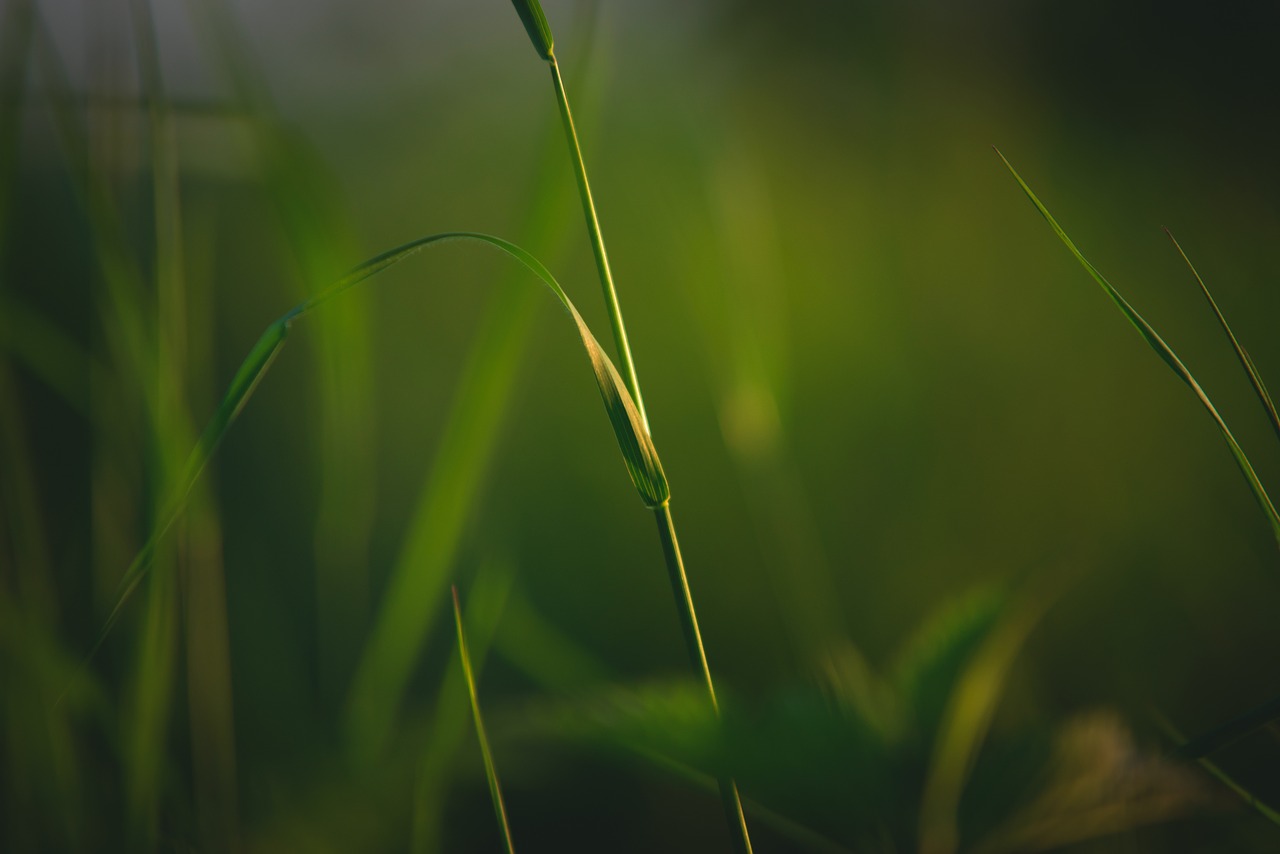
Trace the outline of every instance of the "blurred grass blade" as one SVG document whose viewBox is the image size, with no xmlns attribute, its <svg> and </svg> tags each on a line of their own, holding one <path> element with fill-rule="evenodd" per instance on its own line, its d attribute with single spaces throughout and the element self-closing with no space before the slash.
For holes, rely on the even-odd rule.
<svg viewBox="0 0 1280 854">
<path fill-rule="evenodd" d="M 1248 375 L 1255 392 L 1266 411 L 1277 438 L 1280 439 L 1280 416 L 1272 399 L 1251 357 L 1235 335 L 1199 273 L 1169 229 L 1165 228 L 1165 232 L 1172 242 L 1199 285 L 1233 347 L 1244 369 Z"/>
<path fill-rule="evenodd" d="M 87 351 L 57 324 L 23 301 L 0 291 L 0 353 L 21 363 L 79 415 L 90 417 L 88 376 L 106 371 Z"/>
<path fill-rule="evenodd" d="M 292 322 L 361 282 L 438 242 L 464 240 L 477 241 L 502 250 L 534 273 L 557 297 L 573 319 L 589 359 L 616 438 L 632 480 L 648 506 L 662 506 L 669 497 L 669 489 L 654 445 L 620 376 L 555 278 L 534 256 L 507 240 L 476 232 L 446 232 L 421 238 L 383 253 L 362 264 L 314 296 L 302 302 L 268 327 L 242 364 L 193 452 L 157 526 L 123 577 L 116 602 L 93 650 L 98 648 L 117 619 L 122 608 L 151 565 L 157 543 L 179 515 L 190 492 L 227 430 L 238 416 L 284 344 Z"/>
<path fill-rule="evenodd" d="M 960 846 L 959 810 L 961 797 L 970 772 L 989 729 L 1011 668 L 1027 637 L 1056 596 L 1050 581 L 1041 588 L 1027 593 L 1007 611 L 978 649 L 957 680 L 948 700 L 934 743 L 921 801 L 919 833 L 921 854 L 953 854 Z"/>
<path fill-rule="evenodd" d="M 1028 197 L 1053 230 L 1089 274 L 1103 289 L 1147 343 L 1182 381 L 1190 388 L 1211 416 L 1225 439 L 1236 462 L 1249 484 L 1258 503 L 1271 526 L 1273 534 L 1280 546 L 1280 516 L 1245 453 L 1207 395 L 1180 359 L 1155 331 L 1085 257 L 1006 158 L 996 149 L 998 155 Z"/>
<path fill-rule="evenodd" d="M 240 366 L 227 391 L 188 459 L 184 471 L 162 513 L 158 514 L 156 527 L 125 573 L 120 583 L 115 605 L 109 615 L 89 656 L 96 652 L 117 620 L 124 606 L 150 568 L 158 542 L 166 534 L 180 514 L 193 487 L 227 431 L 234 422 L 285 343 L 291 318 L 287 316 L 268 327 Z"/>
<path fill-rule="evenodd" d="M 453 607 L 459 652 L 477 734 L 496 818 L 498 822 L 506 851 L 510 854 L 514 854 L 514 848 L 498 778 L 484 726 L 479 705 L 473 669 L 467 645 L 457 589 L 455 585 L 452 589 Z"/>
<path fill-rule="evenodd" d="M 544 13 L 538 0 L 511 0 L 526 30 L 535 49 L 541 58 L 549 61 L 553 59 L 554 39 Z"/>
</svg>

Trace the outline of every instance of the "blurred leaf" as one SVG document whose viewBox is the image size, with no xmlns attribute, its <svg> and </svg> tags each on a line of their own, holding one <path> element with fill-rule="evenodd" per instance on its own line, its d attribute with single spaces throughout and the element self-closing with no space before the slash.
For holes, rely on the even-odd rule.
<svg viewBox="0 0 1280 854">
<path fill-rule="evenodd" d="M 921 798 L 919 818 L 919 843 L 921 854 L 949 854 L 959 846 L 961 798 L 987 735 L 1011 668 L 1028 635 L 1057 593 L 1054 578 L 1041 582 L 1043 588 L 1030 590 L 1008 606 L 968 661 L 950 693 L 934 740 Z"/>
<path fill-rule="evenodd" d="M 928 748 L 938 730 L 946 708 L 965 667 L 1001 617 L 1008 601 L 1003 593 L 991 590 L 979 590 L 947 604 L 926 623 L 906 646 L 895 669 L 893 684 L 915 731 L 925 739 L 924 746 Z"/>
</svg>

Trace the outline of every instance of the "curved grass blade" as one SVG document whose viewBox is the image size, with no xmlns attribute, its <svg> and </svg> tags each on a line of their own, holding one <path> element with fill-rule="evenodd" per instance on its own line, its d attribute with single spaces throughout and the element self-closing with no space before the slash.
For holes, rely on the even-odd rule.
<svg viewBox="0 0 1280 854">
<path fill-rule="evenodd" d="M 1057 235 L 1094 280 L 1100 285 L 1151 348 L 1194 393 L 1217 425 L 1242 473 L 1248 482 L 1259 505 L 1271 526 L 1273 534 L 1280 546 L 1280 516 L 1245 453 L 1207 395 L 1180 359 L 1155 331 L 1085 257 L 1026 183 L 999 150 L 994 149 L 1030 200 Z"/>
<path fill-rule="evenodd" d="M 1199 285 L 1233 347 L 1242 366 L 1248 375 L 1255 392 L 1267 413 L 1273 429 L 1280 439 L 1280 416 L 1272 399 L 1251 357 L 1236 337 L 1200 275 L 1170 230 L 1165 228 L 1165 232 L 1172 242 Z"/>
<path fill-rule="evenodd" d="M 515 854 L 512 838 L 495 766 L 481 715 L 472 664 L 467 645 L 457 587 L 452 586 L 453 607 L 460 659 L 467 688 L 478 741 L 481 751 L 496 818 L 498 822 L 506 851 L 510 854 Z"/>
<path fill-rule="evenodd" d="M 312 297 L 303 301 L 269 326 L 239 368 L 229 388 L 191 454 L 164 511 L 158 515 L 159 523 L 132 563 L 120 583 L 117 600 L 90 654 L 91 658 L 116 622 L 124 605 L 149 570 L 157 543 L 179 516 L 194 485 L 225 434 L 236 419 L 283 346 L 293 322 L 362 281 L 437 243 L 458 240 L 478 241 L 501 250 L 528 268 L 555 294 L 574 321 L 590 361 L 600 392 L 631 479 L 648 507 L 664 507 L 669 497 L 669 488 L 653 442 L 619 374 L 553 275 L 533 256 L 512 242 L 477 232 L 447 232 L 424 237 L 373 257 Z"/>
</svg>

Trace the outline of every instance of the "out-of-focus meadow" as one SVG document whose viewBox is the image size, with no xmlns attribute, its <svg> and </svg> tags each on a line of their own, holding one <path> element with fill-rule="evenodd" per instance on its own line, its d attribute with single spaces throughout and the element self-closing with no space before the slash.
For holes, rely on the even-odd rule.
<svg viewBox="0 0 1280 854">
<path fill-rule="evenodd" d="M 603 343 L 611 338 L 547 74 L 507 0 L 247 2 L 240 0 L 2 0 L 0 27 L 0 845 L 5 850 L 491 851 L 500 846 L 457 661 L 448 585 L 459 585 L 517 849 L 540 851 L 717 851 L 730 845 L 711 780 L 736 774 L 758 851 L 1273 851 L 1280 841 L 1265 804 L 1280 805 L 1280 746 L 1267 726 L 1210 756 L 1218 771 L 1264 804 L 1258 810 L 1172 748 L 1280 695 L 1280 552 L 1214 423 L 1058 241 L 990 148 L 998 145 L 1092 261 L 1174 347 L 1212 396 L 1266 483 L 1280 489 L 1280 446 L 1193 278 L 1160 228 L 1173 230 L 1265 377 L 1280 385 L 1280 72 L 1273 56 L 1280 11 L 1239 1 L 1195 9 L 1141 2 L 547 2 L 685 555 L 710 663 L 725 701 L 725 728 L 714 727 L 690 674 L 653 524 L 631 487 L 570 322 L 534 277 L 502 255 L 459 242 L 427 249 L 299 320 L 96 652 L 126 570 L 158 521 L 197 437 L 264 327 L 363 259 L 433 231 L 480 230 L 518 242 L 552 269 Z"/>
</svg>

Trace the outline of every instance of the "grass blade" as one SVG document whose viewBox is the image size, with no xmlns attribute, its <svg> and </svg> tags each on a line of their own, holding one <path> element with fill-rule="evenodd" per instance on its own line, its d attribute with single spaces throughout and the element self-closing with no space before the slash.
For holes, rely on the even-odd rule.
<svg viewBox="0 0 1280 854">
<path fill-rule="evenodd" d="M 1151 348 L 1194 393 L 1217 425 L 1242 473 L 1245 477 L 1259 505 L 1271 526 L 1273 534 L 1280 546 L 1280 516 L 1246 455 L 1210 399 L 1180 359 L 1147 322 L 1087 259 L 1005 157 L 996 149 L 997 153 L 1027 196 L 1057 235 L 1094 280 L 1100 285 Z"/>
<path fill-rule="evenodd" d="M 548 61 L 553 60 L 554 44 L 554 39 L 544 13 L 538 0 L 512 0 L 513 5 L 523 24 L 535 49 L 541 58 Z"/>
<path fill-rule="evenodd" d="M 1172 242 L 1199 285 L 1233 347 L 1242 366 L 1248 375 L 1255 392 L 1267 413 L 1273 429 L 1280 440 L 1280 416 L 1272 399 L 1251 357 L 1236 337 L 1200 275 L 1176 239 L 1166 227 L 1165 232 Z"/>
<path fill-rule="evenodd" d="M 469 696 L 470 703 L 496 818 L 500 827 L 505 849 L 509 854 L 515 853 L 508 821 L 495 766 L 481 715 L 472 664 L 468 650 L 457 589 L 455 585 L 452 589 L 453 607 L 459 652 Z"/>
<path fill-rule="evenodd" d="M 653 442 L 623 381 L 571 301 L 551 273 L 535 257 L 518 246 L 500 238 L 476 232 L 446 232 L 421 238 L 383 253 L 362 264 L 337 281 L 300 303 L 269 326 L 240 367 L 228 390 L 200 438 L 157 525 L 121 580 L 117 600 L 89 657 L 98 649 L 117 619 L 123 607 L 151 566 L 158 541 L 178 518 L 192 489 L 217 447 L 282 348 L 293 322 L 359 283 L 437 243 L 463 240 L 480 242 L 507 253 L 536 275 L 556 296 L 573 319 L 589 359 L 617 441 L 633 482 L 648 506 L 662 507 L 669 497 L 669 489 Z"/>
</svg>

